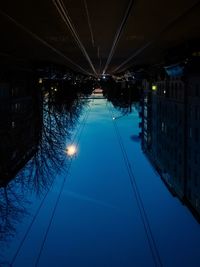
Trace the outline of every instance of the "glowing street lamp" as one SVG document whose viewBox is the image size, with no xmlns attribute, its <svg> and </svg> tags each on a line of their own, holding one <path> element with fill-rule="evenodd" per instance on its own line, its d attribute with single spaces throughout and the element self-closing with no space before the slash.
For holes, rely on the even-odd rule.
<svg viewBox="0 0 200 267">
<path fill-rule="evenodd" d="M 68 146 L 67 146 L 66 150 L 66 154 L 69 156 L 73 156 L 77 153 L 77 149 L 75 145 L 70 145 Z"/>
</svg>

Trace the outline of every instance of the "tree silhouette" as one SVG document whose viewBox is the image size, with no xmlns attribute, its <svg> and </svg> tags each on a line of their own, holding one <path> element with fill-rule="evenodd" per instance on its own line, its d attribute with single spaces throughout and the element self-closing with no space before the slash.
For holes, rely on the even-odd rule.
<svg viewBox="0 0 200 267">
<path fill-rule="evenodd" d="M 16 226 L 28 212 L 29 203 L 27 199 L 30 193 L 34 193 L 41 197 L 49 190 L 56 177 L 60 172 L 64 172 L 69 162 L 65 152 L 66 142 L 72 138 L 73 131 L 78 123 L 81 114 L 87 104 L 87 100 L 79 98 L 80 92 L 69 90 L 64 87 L 60 89 L 58 84 L 57 90 L 52 90 L 50 86 L 43 87 L 43 96 L 37 103 L 37 112 L 32 112 L 31 118 L 29 118 L 36 129 L 35 141 L 32 148 L 34 152 L 28 162 L 22 168 L 13 179 L 0 188 L 0 244 L 6 244 L 15 234 L 16 230 Z"/>
</svg>

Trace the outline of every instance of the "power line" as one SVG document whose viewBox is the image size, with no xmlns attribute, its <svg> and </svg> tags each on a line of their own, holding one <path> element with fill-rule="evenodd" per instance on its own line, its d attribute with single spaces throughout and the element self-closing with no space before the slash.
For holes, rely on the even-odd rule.
<svg viewBox="0 0 200 267">
<path fill-rule="evenodd" d="M 84 0 L 84 3 L 87 17 L 89 29 L 90 31 L 92 44 L 93 48 L 95 46 L 94 37 L 92 27 L 90 18 L 89 11 L 87 3 L 87 0 Z"/>
<path fill-rule="evenodd" d="M 128 63 L 134 58 L 140 54 L 156 42 L 160 36 L 169 30 L 179 21 L 184 17 L 186 16 L 196 8 L 197 8 L 200 3 L 200 1 L 198 0 L 196 2 L 192 4 L 192 6 L 186 9 L 180 14 L 179 14 L 174 18 L 167 23 L 168 24 L 164 26 L 164 28 L 159 31 L 154 38 L 142 46 L 138 49 L 129 57 L 125 60 L 118 66 L 111 72 L 113 73 L 117 72 L 121 72 L 127 69 L 127 67 L 121 68 L 124 66 Z"/>
<path fill-rule="evenodd" d="M 68 176 L 70 168 L 72 164 L 72 157 L 70 160 L 70 163 L 66 174 L 64 179 L 63 180 L 59 193 L 58 198 L 57 196 L 56 202 L 53 209 L 52 215 L 51 215 L 49 223 L 46 231 L 45 234 L 42 244 L 40 248 L 38 256 L 36 260 L 35 266 L 38 266 L 39 261 L 45 244 L 50 228 L 56 211 L 61 195 L 63 190 L 66 179 L 67 175 Z"/>
<path fill-rule="evenodd" d="M 50 220 L 46 231 L 45 234 L 42 244 L 40 248 L 38 256 L 36 260 L 35 266 L 38 266 L 38 264 L 40 260 L 45 244 L 48 236 L 49 231 L 51 227 L 56 210 L 60 200 L 61 195 L 63 191 L 64 186 L 69 173 L 70 168 L 72 164 L 72 158 L 71 158 L 69 167 L 66 174 L 64 178 L 60 189 L 59 194 L 56 200 Z M 81 136 L 84 128 L 85 128 L 86 122 L 88 118 L 89 114 L 89 111 L 86 116 L 85 120 L 80 131 L 79 137 L 77 139 L 77 146 L 80 141 Z"/>
<path fill-rule="evenodd" d="M 117 32 L 113 41 L 113 42 L 108 58 L 104 68 L 103 73 L 105 73 L 111 61 L 116 48 L 118 42 L 119 42 L 123 29 L 125 26 L 129 16 L 132 8 L 133 6 L 134 0 L 130 0 L 127 8 L 120 25 L 118 28 Z"/>
<path fill-rule="evenodd" d="M 33 216 L 32 220 L 27 229 L 16 251 L 11 261 L 10 266 L 13 266 L 20 251 L 34 223 L 35 222 L 46 199 L 55 181 L 54 179 L 53 181 L 46 192 L 46 193 L 43 198 L 37 210 L 36 211 L 35 215 Z M 80 122 L 80 126 L 77 130 L 72 140 L 72 145 L 75 141 L 75 140 L 77 137 L 82 128 L 84 127 L 86 119 L 87 119 L 89 111 L 89 108 L 88 110 L 81 123 Z M 66 176 L 68 175 L 70 167 L 71 167 L 72 159 L 70 159 L 70 163 L 69 163 L 67 171 L 67 175 Z"/>
<path fill-rule="evenodd" d="M 41 43 L 45 46 L 52 50 L 54 52 L 58 55 L 63 58 L 69 63 L 70 63 L 80 70 L 83 73 L 90 75 L 90 73 L 84 69 L 79 65 L 73 61 L 56 48 L 37 35 L 37 34 L 31 31 L 23 25 L 17 21 L 12 17 L 10 16 L 6 13 L 1 10 L 0 9 L 0 14 L 7 18 L 7 19 L 13 23 L 22 30 Z"/>
<path fill-rule="evenodd" d="M 112 120 L 113 122 L 114 127 L 115 131 L 122 154 L 126 167 L 129 177 L 131 185 L 132 188 L 136 199 L 136 201 L 140 214 L 144 228 L 145 232 L 148 242 L 151 252 L 154 262 L 155 266 L 159 266 L 159 267 L 163 266 L 156 244 L 150 225 L 144 205 L 138 188 L 135 177 L 133 173 L 131 165 L 126 151 L 118 128 L 115 120 Z M 108 106 L 107 108 L 111 115 L 113 115 L 112 112 Z"/>
<path fill-rule="evenodd" d="M 78 34 L 75 29 L 74 25 L 73 25 L 71 20 L 68 14 L 65 6 L 62 0 L 53 0 L 53 2 L 61 17 L 66 25 L 70 31 L 78 46 L 88 62 L 94 73 L 97 77 L 97 73 L 95 68 L 85 48 L 78 35 Z"/>
</svg>

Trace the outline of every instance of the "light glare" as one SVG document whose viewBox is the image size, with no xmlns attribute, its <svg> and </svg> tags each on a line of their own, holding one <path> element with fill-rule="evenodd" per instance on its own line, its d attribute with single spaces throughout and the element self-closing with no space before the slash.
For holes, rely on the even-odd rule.
<svg viewBox="0 0 200 267">
<path fill-rule="evenodd" d="M 156 85 L 152 85 L 152 90 L 155 91 L 157 90 L 157 86 Z"/>
<path fill-rule="evenodd" d="M 66 152 L 68 156 L 72 156 L 76 154 L 77 150 L 75 145 L 70 145 L 66 148 Z"/>
<path fill-rule="evenodd" d="M 42 78 L 39 78 L 38 83 L 40 84 L 44 83 L 43 82 Z"/>
</svg>

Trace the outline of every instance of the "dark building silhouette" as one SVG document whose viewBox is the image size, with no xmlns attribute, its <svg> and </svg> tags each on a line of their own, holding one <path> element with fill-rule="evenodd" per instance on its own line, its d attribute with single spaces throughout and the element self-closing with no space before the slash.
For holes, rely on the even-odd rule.
<svg viewBox="0 0 200 267">
<path fill-rule="evenodd" d="M 142 149 L 169 189 L 176 196 L 186 205 L 187 205 L 198 219 L 200 218 L 200 178 L 199 174 L 200 154 L 200 78 L 198 73 L 188 71 L 185 75 L 177 76 L 172 75 L 171 77 L 167 75 L 163 78 L 158 77 L 154 82 L 145 80 L 143 82 L 143 91 L 141 117 L 141 141 Z"/>
<path fill-rule="evenodd" d="M 39 93 L 33 79 L 32 75 L 30 73 L 22 72 L 18 73 L 9 73 L 0 83 L 0 159 L 0 187 L 8 185 L 7 184 L 29 160 L 34 154 L 37 149 L 37 147 L 40 131 L 41 111 Z"/>
<path fill-rule="evenodd" d="M 198 74 L 192 74 L 188 79 L 188 91 L 187 114 L 186 120 L 187 124 L 187 158 L 186 156 L 187 167 L 186 171 L 187 183 L 186 197 L 191 204 L 198 212 L 200 215 L 200 176 L 199 172 L 200 160 L 200 78 Z"/>
</svg>

